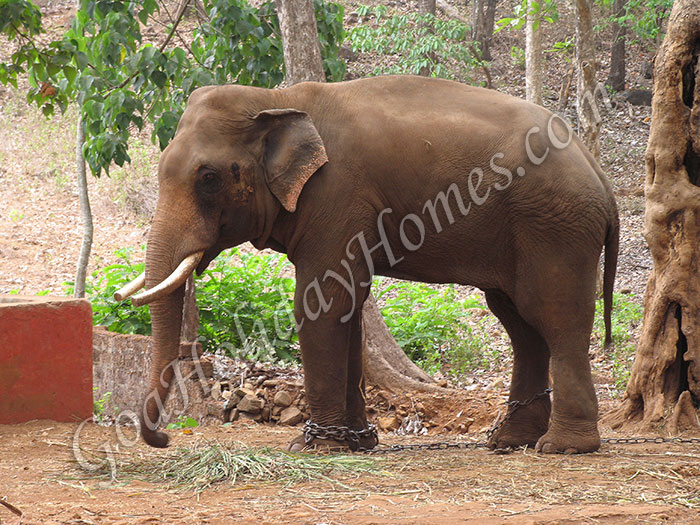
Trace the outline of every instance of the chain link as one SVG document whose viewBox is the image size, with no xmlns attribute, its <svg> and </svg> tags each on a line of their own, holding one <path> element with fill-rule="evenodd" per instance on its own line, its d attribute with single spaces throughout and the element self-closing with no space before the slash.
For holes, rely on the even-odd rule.
<svg viewBox="0 0 700 525">
<path fill-rule="evenodd" d="M 436 450 L 459 449 L 471 449 L 488 448 L 487 442 L 433 442 L 431 443 L 423 443 L 403 445 L 392 445 L 385 447 L 369 449 L 363 448 L 358 449 L 358 452 L 362 452 L 368 454 L 385 454 L 394 452 L 413 451 Z"/>
<path fill-rule="evenodd" d="M 520 408 L 531 404 L 538 399 L 547 396 L 552 392 L 552 388 L 547 388 L 542 392 L 536 393 L 528 399 L 524 401 L 514 400 L 506 402 L 508 409 L 505 416 L 500 421 L 496 421 L 492 427 L 486 432 L 486 436 L 490 439 L 493 434 L 507 421 L 511 418 L 516 411 Z"/>
<path fill-rule="evenodd" d="M 607 438 L 601 439 L 601 444 L 609 444 L 613 445 L 617 444 L 622 445 L 626 445 L 650 443 L 660 444 L 664 443 L 687 444 L 700 444 L 700 438 L 660 437 L 632 437 L 628 438 Z"/>
<path fill-rule="evenodd" d="M 369 449 L 359 446 L 361 438 L 372 438 L 379 442 L 378 433 L 375 425 L 370 423 L 367 429 L 356 430 L 346 426 L 322 426 L 308 420 L 302 429 L 307 446 L 315 439 L 349 442 L 351 450 L 363 453 L 375 455 L 407 451 L 421 451 L 459 449 L 465 449 L 474 450 L 488 447 L 488 441 L 474 442 L 449 442 L 443 441 L 427 443 L 418 443 L 402 445 L 398 444 Z M 649 443 L 660 444 L 666 443 L 683 444 L 700 444 L 700 438 L 660 437 L 630 437 L 626 438 L 601 438 L 601 444 L 618 445 L 632 445 Z M 540 398 L 547 396 L 553 391 L 550 387 L 524 401 L 514 400 L 506 402 L 508 409 L 505 416 L 494 424 L 486 433 L 488 439 L 520 408 L 531 404 Z"/>
<path fill-rule="evenodd" d="M 304 436 L 305 442 L 308 446 L 314 439 L 329 440 L 334 440 L 340 442 L 349 442 L 351 450 L 358 450 L 361 438 L 372 438 L 378 443 L 379 439 L 377 430 L 375 425 L 370 423 L 366 429 L 356 430 L 346 426 L 338 426 L 334 425 L 322 426 L 307 420 L 302 430 Z"/>
</svg>

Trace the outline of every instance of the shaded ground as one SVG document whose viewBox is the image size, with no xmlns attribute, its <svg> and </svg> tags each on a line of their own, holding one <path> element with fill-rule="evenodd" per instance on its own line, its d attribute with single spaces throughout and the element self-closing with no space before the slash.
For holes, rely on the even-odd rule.
<svg viewBox="0 0 700 525">
<path fill-rule="evenodd" d="M 390 454 L 377 458 L 382 474 L 330 476 L 330 480 L 296 484 L 269 483 L 221 484 L 197 494 L 146 482 L 120 479 L 118 468 L 116 482 L 95 479 L 76 465 L 70 448 L 77 425 L 37 421 L 20 425 L 0 426 L 3 455 L 0 464 L 1 496 L 25 513 L 22 523 L 234 523 L 483 523 L 700 523 L 697 510 L 700 505 L 700 446 L 666 445 L 606 446 L 598 453 L 580 456 L 542 456 L 526 450 L 506 455 L 494 455 L 483 449 Z M 230 427 L 196 429 L 192 435 L 174 433 L 174 446 L 186 446 L 200 440 L 245 441 L 246 445 L 284 445 L 294 434 L 294 430 L 243 424 Z M 116 442 L 114 429 L 88 424 L 80 434 L 80 446 L 86 451 L 100 449 L 106 441 Z M 121 461 L 172 453 L 149 449 L 140 443 L 117 454 L 117 468 Z M 382 437 L 383 442 L 420 442 L 419 437 Z M 0 523 L 18 522 L 8 510 L 0 505 Z"/>
</svg>

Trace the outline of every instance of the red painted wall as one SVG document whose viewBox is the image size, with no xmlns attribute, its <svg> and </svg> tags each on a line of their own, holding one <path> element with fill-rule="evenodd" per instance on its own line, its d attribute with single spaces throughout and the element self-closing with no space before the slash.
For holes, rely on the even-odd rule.
<svg viewBox="0 0 700 525">
<path fill-rule="evenodd" d="M 0 424 L 17 423 L 34 419 L 49 419 L 68 422 L 84 420 L 92 415 L 92 316 L 90 303 L 86 300 L 54 297 L 29 297 L 0 295 Z"/>
</svg>

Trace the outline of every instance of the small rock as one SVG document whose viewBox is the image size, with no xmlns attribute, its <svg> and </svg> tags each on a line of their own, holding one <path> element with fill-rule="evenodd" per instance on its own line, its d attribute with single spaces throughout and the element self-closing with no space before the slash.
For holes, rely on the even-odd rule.
<svg viewBox="0 0 700 525">
<path fill-rule="evenodd" d="M 262 386 L 265 387 L 275 387 L 279 385 L 280 383 L 280 379 L 268 379 L 263 382 Z"/>
<path fill-rule="evenodd" d="M 253 421 L 257 423 L 262 421 L 262 413 L 254 414 L 243 412 L 242 411 L 239 415 L 239 419 L 244 420 Z"/>
<path fill-rule="evenodd" d="M 269 421 L 270 417 L 270 409 L 269 405 L 266 404 L 262 409 L 261 414 L 261 419 L 265 421 Z"/>
<path fill-rule="evenodd" d="M 237 420 L 239 418 L 240 412 L 237 408 L 235 408 L 230 412 L 228 420 L 229 422 L 233 422 Z"/>
<path fill-rule="evenodd" d="M 211 403 L 207 403 L 207 414 L 221 420 L 224 420 L 225 409 L 223 403 L 215 403 L 209 402 Z"/>
<path fill-rule="evenodd" d="M 385 431 L 389 431 L 397 429 L 400 425 L 400 419 L 395 415 L 385 417 L 381 417 L 377 419 L 377 423 L 380 429 Z"/>
<path fill-rule="evenodd" d="M 279 423 L 283 425 L 296 425 L 302 421 L 303 415 L 301 411 L 295 407 L 288 407 L 281 412 L 280 417 Z"/>
<path fill-rule="evenodd" d="M 348 46 L 342 45 L 338 51 L 338 56 L 344 59 L 348 62 L 351 62 L 357 60 L 357 54 Z"/>
<path fill-rule="evenodd" d="M 281 413 L 283 409 L 283 407 L 277 406 L 273 406 L 271 413 L 272 417 L 278 417 Z"/>
<path fill-rule="evenodd" d="M 437 386 L 444 388 L 448 387 L 448 383 L 446 379 L 439 379 L 441 380 L 437 381 Z"/>
<path fill-rule="evenodd" d="M 276 406 L 283 407 L 287 407 L 291 405 L 292 401 L 291 395 L 285 390 L 280 390 L 275 394 L 273 402 Z"/>
<path fill-rule="evenodd" d="M 241 412 L 245 412 L 251 414 L 255 414 L 259 413 L 262 409 L 264 405 L 264 400 L 258 398 L 253 395 L 247 395 L 241 399 L 242 400 L 238 403 L 237 407 Z"/>
<path fill-rule="evenodd" d="M 233 395 L 233 393 L 229 390 L 225 390 L 221 392 L 221 397 L 224 399 L 228 401 Z"/>
<path fill-rule="evenodd" d="M 246 396 L 253 396 L 255 395 L 253 390 L 241 387 L 238 387 L 233 390 L 234 395 L 238 396 L 241 399 L 245 397 Z"/>
<path fill-rule="evenodd" d="M 210 394 L 212 398 L 216 401 L 218 401 L 221 397 L 221 385 L 219 381 L 216 381 L 212 386 Z"/>
<path fill-rule="evenodd" d="M 504 386 L 504 383 L 502 378 L 500 378 L 495 380 L 492 384 L 490 388 L 493 390 L 502 390 Z"/>
</svg>

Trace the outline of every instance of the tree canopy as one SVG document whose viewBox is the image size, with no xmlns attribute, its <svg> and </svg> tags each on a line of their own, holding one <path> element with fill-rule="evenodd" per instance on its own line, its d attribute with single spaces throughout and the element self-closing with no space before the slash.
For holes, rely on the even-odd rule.
<svg viewBox="0 0 700 525">
<path fill-rule="evenodd" d="M 173 136 L 188 95 L 199 86 L 230 82 L 267 87 L 278 85 L 284 79 L 284 63 L 277 15 L 272 0 L 255 7 L 244 0 L 203 0 L 208 17 L 188 30 L 180 30 L 184 9 L 176 17 L 162 0 L 145 0 L 138 2 L 107 0 L 82 0 L 70 28 L 63 35 L 44 44 L 39 44 L 39 36 L 44 34 L 41 11 L 29 0 L 0 0 L 0 32 L 17 45 L 8 61 L 0 63 L 0 83 L 18 86 L 18 80 L 26 75 L 30 85 L 27 95 L 28 102 L 38 105 L 48 117 L 58 108 L 63 112 L 72 101 L 80 105 L 86 137 L 83 153 L 94 175 L 98 176 L 113 163 L 120 166 L 129 161 L 128 142 L 132 130 L 142 130 L 147 121 L 153 124 L 152 138 L 163 150 Z M 314 0 L 325 73 L 329 80 L 341 80 L 345 72 L 344 62 L 336 55 L 345 35 L 342 24 L 343 8 L 336 4 Z M 167 34 L 161 43 L 149 41 L 144 30 L 149 24 L 167 24 Z"/>
</svg>

